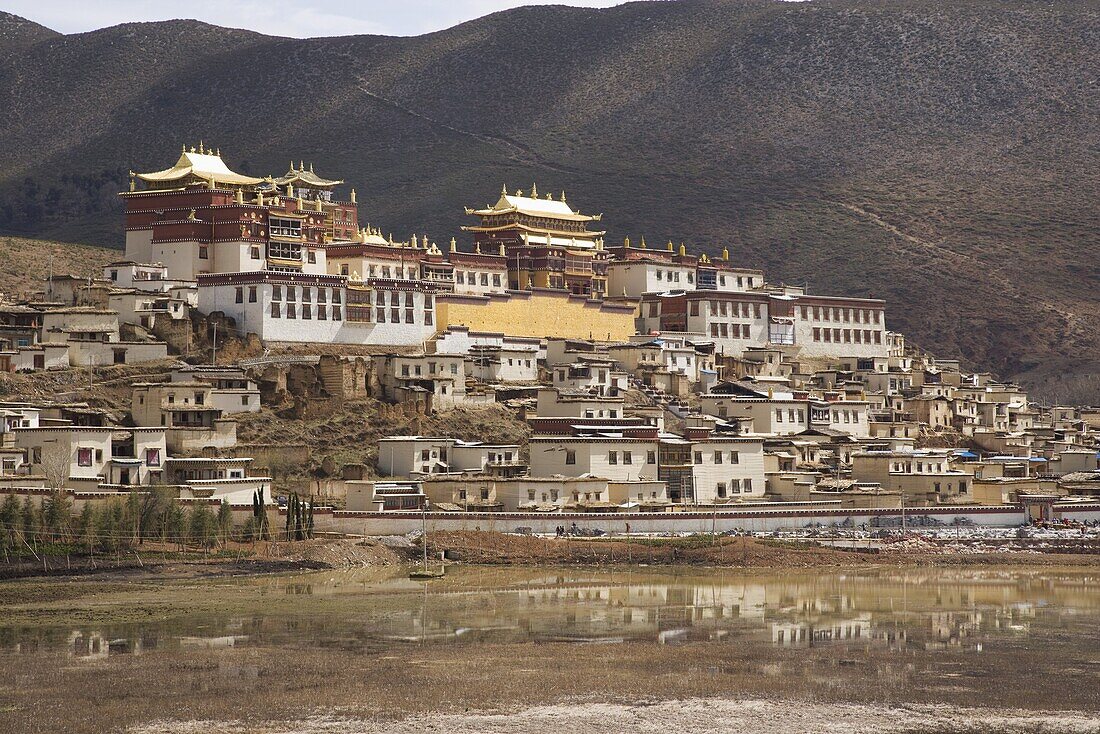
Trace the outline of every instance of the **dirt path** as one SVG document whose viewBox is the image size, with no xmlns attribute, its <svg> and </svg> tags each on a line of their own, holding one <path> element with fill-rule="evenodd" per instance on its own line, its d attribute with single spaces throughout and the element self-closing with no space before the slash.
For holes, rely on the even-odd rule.
<svg viewBox="0 0 1100 734">
<path fill-rule="evenodd" d="M 231 722 L 196 722 L 158 723 L 131 730 L 143 734 L 166 733 L 242 734 L 249 731 L 276 734 L 346 733 L 351 734 L 400 734 L 438 730 L 452 734 L 528 734 L 532 732 L 554 732 L 558 734 L 580 734 L 612 732 L 709 734 L 728 731 L 777 734 L 831 734 L 838 732 L 858 734 L 879 734 L 909 732 L 992 732 L 1043 732 L 1047 734 L 1100 732 L 1100 717 L 1078 712 L 1039 712 L 1019 710 L 972 709 L 932 705 L 913 705 L 901 707 L 756 700 L 693 699 L 676 701 L 644 702 L 631 705 L 590 703 L 552 705 L 495 713 L 431 714 L 413 716 L 399 721 L 386 721 L 337 715 L 321 716 L 291 723 L 263 725 L 259 728 Z"/>
</svg>

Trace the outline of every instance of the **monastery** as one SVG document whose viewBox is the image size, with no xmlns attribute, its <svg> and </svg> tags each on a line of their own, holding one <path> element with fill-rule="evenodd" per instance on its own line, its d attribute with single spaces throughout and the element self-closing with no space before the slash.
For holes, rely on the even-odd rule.
<svg viewBox="0 0 1100 734">
<path fill-rule="evenodd" d="M 769 283 L 762 271 L 733 262 L 727 246 L 717 255 L 691 254 L 683 244 L 607 243 L 602 214 L 583 214 L 561 193 L 501 190 L 494 204 L 464 210 L 471 222 L 442 246 L 424 234 L 400 239 L 362 222 L 356 192 L 299 160 L 279 176 L 254 177 L 233 171 L 216 151 L 199 144 L 162 171 L 131 174 L 125 202 L 125 259 L 106 266 L 101 278 L 51 276 L 39 300 L 0 305 L 0 370 L 25 371 L 167 359 L 166 337 L 200 323 L 218 324 L 225 336 L 262 341 L 266 356 L 219 367 L 172 366 L 166 379 L 133 384 L 131 411 L 121 420 L 81 404 L 13 401 L 0 405 L 0 490 L 34 497 L 62 486 L 84 503 L 153 483 L 171 483 L 188 502 L 229 502 L 249 516 L 270 498 L 268 468 L 283 458 L 239 456 L 235 421 L 275 394 L 304 406 L 318 396 L 340 400 L 370 397 L 419 415 L 499 402 L 527 422 L 532 434 L 521 442 L 491 445 L 452 436 L 387 436 L 379 442 L 373 468 L 345 466 L 330 483 L 345 508 L 328 515 L 331 529 L 362 533 L 405 532 L 427 506 L 440 513 L 515 513 L 523 528 L 558 528 L 565 512 L 577 523 L 672 518 L 666 528 L 743 527 L 770 513 L 767 527 L 852 522 L 889 527 L 900 508 L 920 508 L 927 523 L 1100 521 L 1099 412 L 1089 408 L 1035 405 L 1019 387 L 915 350 L 887 327 L 883 300 L 810 294 L 802 288 Z M 298 461 L 307 462 L 310 447 L 298 447 Z"/>
</svg>

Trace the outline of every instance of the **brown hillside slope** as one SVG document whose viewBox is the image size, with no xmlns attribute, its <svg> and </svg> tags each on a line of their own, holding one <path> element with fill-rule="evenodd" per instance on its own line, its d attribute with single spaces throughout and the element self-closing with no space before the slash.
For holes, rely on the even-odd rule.
<svg viewBox="0 0 1100 734">
<path fill-rule="evenodd" d="M 122 235 L 115 192 L 124 185 L 126 169 L 156 169 L 169 163 L 181 143 L 205 140 L 226 150 L 230 163 L 253 174 L 281 173 L 290 157 L 312 159 L 320 172 L 343 176 L 358 189 L 366 220 L 402 236 L 425 231 L 441 242 L 458 232 L 464 205 L 483 205 L 504 183 L 560 190 L 585 211 L 604 211 L 609 240 L 644 234 L 651 243 L 674 239 L 715 253 L 728 243 L 735 259 L 814 290 L 886 297 L 889 323 L 929 350 L 1009 375 L 1022 374 L 1050 398 L 1100 400 L 1100 305 L 1095 294 L 1100 218 L 1100 125 L 1094 61 L 1100 48 L 1100 13 L 1094 3 L 969 2 L 824 0 L 811 3 L 702 0 L 678 3 L 634 3 L 606 10 L 548 7 L 519 8 L 417 38 L 350 37 L 303 40 L 272 38 L 185 21 L 120 26 L 82 35 L 46 37 L 0 63 L 0 231 L 118 244 Z"/>
<path fill-rule="evenodd" d="M 57 242 L 0 236 L 0 293 L 13 299 L 29 298 L 43 290 L 47 276 L 51 271 L 56 274 L 99 278 L 103 276 L 103 266 L 121 257 L 118 250 L 108 248 L 63 242 Z"/>
</svg>

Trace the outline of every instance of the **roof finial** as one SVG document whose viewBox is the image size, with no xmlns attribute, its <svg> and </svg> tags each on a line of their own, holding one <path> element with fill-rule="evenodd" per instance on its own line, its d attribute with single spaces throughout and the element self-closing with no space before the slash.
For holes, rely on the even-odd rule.
<svg viewBox="0 0 1100 734">
<path fill-rule="evenodd" d="M 200 140 L 199 147 L 199 153 L 201 154 L 205 154 L 205 149 L 204 144 L 202 140 Z"/>
<path fill-rule="evenodd" d="M 630 247 L 630 240 L 629 236 L 625 236 L 627 237 L 624 237 L 624 244 L 623 242 L 624 249 L 629 249 Z"/>
<path fill-rule="evenodd" d="M 425 233 L 422 238 L 422 247 L 426 249 L 428 248 L 428 237 Z"/>
<path fill-rule="evenodd" d="M 537 187 L 535 183 L 533 181 L 530 195 L 532 199 L 537 199 L 538 197 Z"/>
<path fill-rule="evenodd" d="M 356 191 L 353 187 L 350 192 L 350 202 L 354 204 L 358 203 L 357 202 L 357 196 Z"/>
<path fill-rule="evenodd" d="M 506 196 L 508 195 L 508 191 L 505 183 L 504 185 L 503 183 L 501 193 L 502 196 Z"/>
<path fill-rule="evenodd" d="M 453 236 L 450 241 L 450 246 L 449 251 L 453 253 L 457 251 L 457 245 L 456 240 Z"/>
<path fill-rule="evenodd" d="M 674 247 L 673 243 L 672 243 L 671 239 L 669 239 L 666 246 L 667 251 L 672 252 Z"/>
<path fill-rule="evenodd" d="M 300 159 L 299 164 L 299 168 L 300 172 L 305 170 L 304 161 Z"/>
<path fill-rule="evenodd" d="M 313 162 L 311 162 L 309 168 L 309 170 L 312 174 L 314 171 L 314 166 Z"/>
<path fill-rule="evenodd" d="M 566 203 L 566 193 L 564 189 L 561 192 L 561 194 L 560 199 L 561 203 Z"/>
<path fill-rule="evenodd" d="M 726 261 L 730 260 L 729 259 L 729 251 L 728 247 L 723 247 L 722 254 L 722 259 Z"/>
<path fill-rule="evenodd" d="M 682 256 L 686 255 L 687 253 L 685 244 L 681 241 L 679 248 L 679 254 Z"/>
<path fill-rule="evenodd" d="M 647 246 L 645 240 L 644 235 L 641 236 L 640 245 L 641 249 L 647 249 Z"/>
<path fill-rule="evenodd" d="M 291 160 L 290 163 L 290 170 L 292 173 L 295 169 L 293 160 Z"/>
<path fill-rule="evenodd" d="M 182 144 L 181 147 L 181 153 L 187 153 L 187 148 L 186 144 Z"/>
<path fill-rule="evenodd" d="M 501 256 L 505 256 L 506 254 L 505 243 L 502 241 L 499 246 L 499 255 Z"/>
<path fill-rule="evenodd" d="M 480 242 L 479 244 L 479 242 L 475 244 L 475 254 L 481 254 Z"/>
</svg>

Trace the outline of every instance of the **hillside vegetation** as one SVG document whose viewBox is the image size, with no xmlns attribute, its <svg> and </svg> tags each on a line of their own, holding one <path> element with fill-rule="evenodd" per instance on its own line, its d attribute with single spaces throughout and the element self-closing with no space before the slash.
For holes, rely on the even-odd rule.
<svg viewBox="0 0 1100 734">
<path fill-rule="evenodd" d="M 156 170 L 171 163 L 183 142 L 219 145 L 231 165 L 255 175 L 282 173 L 291 157 L 313 161 L 319 174 L 345 177 L 359 192 L 364 220 L 403 237 L 415 231 L 446 242 L 464 221 L 464 205 L 485 205 L 502 185 L 568 192 L 569 201 L 586 212 L 604 211 L 609 241 L 644 234 L 652 244 L 672 239 L 716 254 L 727 244 L 736 260 L 815 291 L 887 298 L 889 324 L 932 352 L 1023 379 L 1045 397 L 1086 402 L 1100 399 L 1100 305 L 1096 293 L 1100 236 L 1100 108 L 1095 63 L 1100 47 L 1100 11 L 1093 2 L 973 2 L 816 0 L 809 3 L 701 0 L 693 2 L 633 3 L 606 10 L 522 7 L 421 37 L 275 38 L 187 21 L 131 24 L 68 37 L 9 18 L 0 22 L 0 232 L 118 246 L 122 223 L 115 193 L 125 186 L 126 170 Z"/>
</svg>

